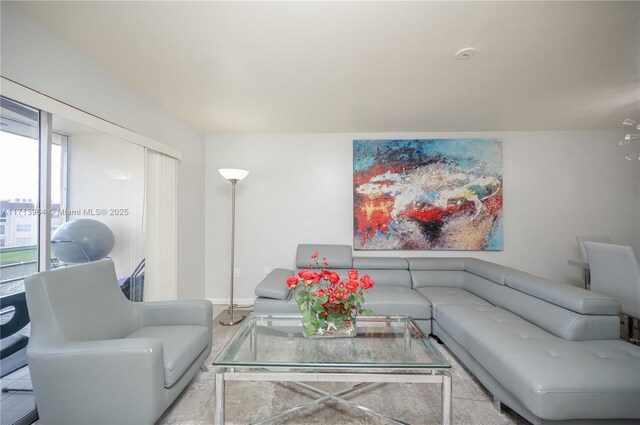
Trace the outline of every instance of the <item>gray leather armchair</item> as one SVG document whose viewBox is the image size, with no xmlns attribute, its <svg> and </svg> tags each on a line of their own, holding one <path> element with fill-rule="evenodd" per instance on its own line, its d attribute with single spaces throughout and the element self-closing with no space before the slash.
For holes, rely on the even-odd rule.
<svg viewBox="0 0 640 425">
<path fill-rule="evenodd" d="M 114 267 L 110 259 L 35 274 L 25 280 L 27 302 L 32 322 L 31 333 L 27 354 L 41 424 L 153 424 L 187 385 L 211 352 L 212 326 L 212 304 L 206 300 L 133 303 L 126 299 L 118 285 Z"/>
</svg>

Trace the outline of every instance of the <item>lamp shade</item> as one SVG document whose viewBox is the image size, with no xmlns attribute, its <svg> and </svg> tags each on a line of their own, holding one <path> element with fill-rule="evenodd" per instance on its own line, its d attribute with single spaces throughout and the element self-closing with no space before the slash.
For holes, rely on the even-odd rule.
<svg viewBox="0 0 640 425">
<path fill-rule="evenodd" d="M 245 178 L 249 173 L 249 171 L 241 169 L 224 168 L 218 170 L 219 172 L 222 176 L 223 177 L 228 180 L 241 180 Z"/>
</svg>

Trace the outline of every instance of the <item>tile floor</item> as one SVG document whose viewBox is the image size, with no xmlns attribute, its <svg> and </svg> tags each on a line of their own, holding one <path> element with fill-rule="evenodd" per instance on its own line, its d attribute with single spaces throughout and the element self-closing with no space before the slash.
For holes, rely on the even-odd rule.
<svg viewBox="0 0 640 425">
<path fill-rule="evenodd" d="M 439 345 L 439 349 L 452 364 L 454 381 L 453 405 L 454 423 L 469 425 L 524 425 L 530 423 L 509 409 L 500 414 L 493 406 L 491 396 L 477 380 L 453 355 L 445 346 Z M 228 386 L 227 404 L 229 424 L 243 424 L 275 413 L 294 403 L 308 401 L 309 396 L 290 386 L 270 383 L 238 382 Z M 413 423 L 438 424 L 440 418 L 438 389 L 433 386 L 403 385 L 394 388 L 379 386 L 356 396 L 353 400 L 371 403 L 375 406 L 389 406 L 389 414 L 400 412 L 403 419 Z M 210 366 L 207 372 L 200 371 L 185 390 L 159 420 L 156 425 L 210 425 L 213 421 L 214 371 Z M 365 415 L 358 415 L 334 405 L 289 417 L 284 423 L 293 425 L 329 423 L 338 424 L 364 424 L 381 423 Z M 214 323 L 214 342 L 213 351 L 206 364 L 210 364 L 213 359 L 240 326 L 225 327 L 218 324 L 216 319 Z M 4 399 L 11 397 L 9 405 L 15 406 L 16 413 L 33 407 L 32 395 L 13 394 L 3 394 L 2 425 L 5 425 Z M 29 387 L 28 371 L 23 370 L 10 377 L 19 385 Z M 228 306 L 214 305 L 214 317 L 218 316 Z M 247 399 L 252 407 L 247 410 Z M 4 377 L 1 385 L 6 386 Z M 245 315 L 249 311 L 240 311 Z"/>
<path fill-rule="evenodd" d="M 226 405 L 227 409 L 227 425 L 247 424 L 308 401 L 312 398 L 310 394 L 291 385 L 280 383 L 239 381 L 227 383 Z M 376 386 L 355 394 L 350 400 L 368 406 L 409 423 L 433 425 L 440 423 L 440 387 L 433 385 L 391 384 Z M 438 345 L 440 350 L 453 366 L 453 423 L 467 425 L 529 425 L 527 421 L 508 408 L 503 414 L 494 409 L 492 397 L 443 345 Z M 214 402 L 214 370 L 210 365 L 206 372 L 199 371 L 191 383 L 159 420 L 156 425 L 209 425 L 213 424 Z M 278 423 L 290 425 L 332 424 L 339 425 L 366 425 L 387 423 L 328 402 L 310 411 L 293 415 Z M 214 337 L 212 353 L 205 364 L 209 365 L 240 325 L 228 327 L 219 325 L 215 319 L 213 329 Z M 317 385 L 328 391 L 335 390 L 338 384 L 327 383 Z M 223 307 L 214 311 L 214 316 L 223 311 Z"/>
<path fill-rule="evenodd" d="M 34 419 L 35 403 L 35 399 L 32 392 L 2 392 L 0 404 L 0 425 L 10 425 L 22 420 L 27 423 L 31 423 L 34 420 L 29 420 L 30 417 Z M 0 387 L 3 388 L 32 389 L 28 366 L 14 372 L 0 379 Z"/>
</svg>

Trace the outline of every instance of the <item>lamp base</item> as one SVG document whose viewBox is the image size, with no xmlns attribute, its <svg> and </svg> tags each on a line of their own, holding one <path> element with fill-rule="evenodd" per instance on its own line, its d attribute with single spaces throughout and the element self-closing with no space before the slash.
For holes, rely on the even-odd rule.
<svg viewBox="0 0 640 425">
<path fill-rule="evenodd" d="M 241 322 L 245 319 L 245 316 L 239 314 L 235 314 L 232 316 L 230 315 L 228 310 L 227 310 L 225 315 L 219 320 L 219 324 L 223 325 L 224 326 L 232 326 L 237 324 Z"/>
</svg>

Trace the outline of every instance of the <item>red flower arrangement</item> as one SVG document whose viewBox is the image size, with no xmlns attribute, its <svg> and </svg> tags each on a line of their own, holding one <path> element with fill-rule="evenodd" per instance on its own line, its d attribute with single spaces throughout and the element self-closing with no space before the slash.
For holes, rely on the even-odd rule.
<svg viewBox="0 0 640 425">
<path fill-rule="evenodd" d="M 286 283 L 291 291 L 303 282 L 304 288 L 298 292 L 296 300 L 303 317 L 303 322 L 306 337 L 314 335 L 355 336 L 355 320 L 358 314 L 370 315 L 374 314 L 371 310 L 362 308 L 365 291 L 373 287 L 375 283 L 368 274 L 359 278 L 359 272 L 355 270 L 348 270 L 348 278 L 345 283 L 337 272 L 326 270 L 329 264 L 325 256 L 320 263 L 318 252 L 314 252 L 310 257 L 315 263 L 315 272 L 312 268 L 314 264 L 309 264 L 308 269 L 299 271 L 297 276 L 292 276 L 287 279 Z"/>
</svg>

